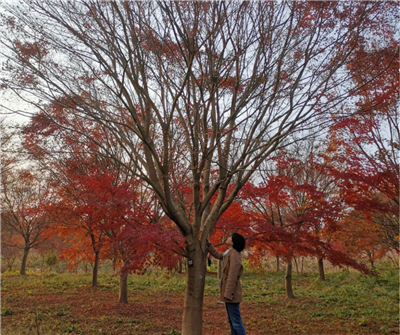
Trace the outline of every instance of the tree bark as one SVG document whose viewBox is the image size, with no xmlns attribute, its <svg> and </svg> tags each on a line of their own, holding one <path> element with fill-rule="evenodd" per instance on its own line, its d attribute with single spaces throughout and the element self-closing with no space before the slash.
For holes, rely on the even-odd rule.
<svg viewBox="0 0 400 335">
<path fill-rule="evenodd" d="M 93 271 L 92 283 L 92 287 L 97 287 L 98 285 L 98 277 L 99 259 L 100 251 L 96 251 L 95 253 L 95 257 Z"/>
<path fill-rule="evenodd" d="M 116 274 L 117 268 L 117 259 L 118 255 L 116 250 L 114 250 L 113 255 L 112 265 L 113 269 L 113 273 Z"/>
<path fill-rule="evenodd" d="M 374 270 L 375 268 L 374 260 L 370 259 L 369 262 L 370 260 L 371 269 Z"/>
<path fill-rule="evenodd" d="M 295 265 L 296 267 L 296 271 L 298 275 L 300 274 L 299 269 L 298 262 L 297 258 L 294 258 Z"/>
<path fill-rule="evenodd" d="M 119 292 L 119 303 L 123 303 L 127 304 L 128 302 L 128 273 L 125 269 L 129 262 L 128 259 L 123 258 L 123 265 L 120 271 Z M 121 252 L 122 256 L 124 254 L 122 250 Z"/>
<path fill-rule="evenodd" d="M 128 302 L 128 272 L 121 272 L 120 276 L 119 289 L 119 303 L 123 303 L 127 304 Z"/>
<path fill-rule="evenodd" d="M 29 247 L 25 247 L 24 250 L 21 266 L 20 270 L 20 274 L 25 276 L 26 274 L 26 268 L 27 260 L 29 252 Z"/>
<path fill-rule="evenodd" d="M 193 262 L 193 266 L 187 266 L 187 279 L 184 303 L 184 307 L 182 325 L 182 335 L 202 335 L 203 307 L 204 288 L 205 284 L 206 266 L 206 254 L 201 251 L 200 245 L 198 245 L 195 251 L 190 254 L 191 259 Z"/>
<path fill-rule="evenodd" d="M 280 263 L 279 256 L 276 256 L 276 272 L 279 272 L 280 268 Z"/>
<path fill-rule="evenodd" d="M 320 280 L 325 281 L 325 277 L 324 268 L 323 259 L 322 257 L 318 257 L 318 265 Z"/>
<path fill-rule="evenodd" d="M 182 259 L 179 259 L 178 263 L 176 267 L 176 271 L 180 274 L 184 273 L 183 272 L 183 266 L 182 262 L 183 263 Z"/>
<path fill-rule="evenodd" d="M 285 278 L 285 286 L 287 298 L 291 299 L 295 298 L 293 291 L 292 282 L 292 261 L 290 258 L 287 263 Z"/>
</svg>

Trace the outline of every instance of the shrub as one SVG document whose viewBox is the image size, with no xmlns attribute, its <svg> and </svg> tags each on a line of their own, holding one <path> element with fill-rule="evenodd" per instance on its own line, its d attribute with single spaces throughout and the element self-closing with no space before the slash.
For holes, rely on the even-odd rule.
<svg viewBox="0 0 400 335">
<path fill-rule="evenodd" d="M 52 253 L 45 255 L 45 261 L 46 265 L 50 267 L 50 268 L 56 264 L 58 259 L 57 255 L 53 253 Z"/>
</svg>

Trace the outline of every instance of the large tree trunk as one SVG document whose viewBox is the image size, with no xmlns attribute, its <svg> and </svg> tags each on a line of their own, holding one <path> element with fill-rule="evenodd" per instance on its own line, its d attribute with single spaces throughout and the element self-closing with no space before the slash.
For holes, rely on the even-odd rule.
<svg viewBox="0 0 400 335">
<path fill-rule="evenodd" d="M 98 277 L 99 259 L 100 251 L 96 251 L 95 253 L 95 257 L 93 271 L 92 283 L 92 287 L 97 287 L 98 285 Z"/>
<path fill-rule="evenodd" d="M 193 262 L 193 266 L 187 266 L 187 279 L 184 303 L 184 307 L 182 325 L 182 335 L 202 335 L 203 307 L 204 288 L 205 284 L 206 266 L 206 254 L 201 251 L 200 245 L 197 245 L 197 248 L 190 254 Z"/>
<path fill-rule="evenodd" d="M 325 281 L 325 277 L 324 268 L 323 259 L 322 257 L 318 257 L 318 265 L 320 280 Z"/>
<path fill-rule="evenodd" d="M 287 298 L 291 299 L 295 298 L 294 293 L 293 295 L 292 278 L 292 261 L 290 258 L 287 263 L 285 278 L 285 285 Z"/>
<path fill-rule="evenodd" d="M 27 260 L 30 248 L 25 246 L 23 256 L 20 270 L 20 274 L 25 276 L 26 274 L 26 268 Z"/>
</svg>

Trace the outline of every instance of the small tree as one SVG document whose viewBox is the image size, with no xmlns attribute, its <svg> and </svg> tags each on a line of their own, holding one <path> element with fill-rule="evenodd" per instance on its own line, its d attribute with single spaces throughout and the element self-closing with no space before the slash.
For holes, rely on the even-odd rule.
<svg viewBox="0 0 400 335">
<path fill-rule="evenodd" d="M 21 244 L 15 245 L 23 250 L 23 254 L 20 272 L 22 275 L 26 275 L 26 267 L 28 255 L 30 250 L 47 239 L 46 230 L 50 223 L 49 219 L 46 215 L 44 208 L 49 197 L 48 185 L 36 175 L 33 175 L 30 171 L 24 170 L 20 170 L 13 174 L 7 174 L 7 177 L 2 179 L 2 210 L 1 215 L 2 221 L 2 225 L 13 231 L 21 236 L 23 240 Z"/>
<path fill-rule="evenodd" d="M 245 188 L 243 196 L 246 200 L 246 213 L 252 225 L 252 232 L 250 236 L 253 243 L 255 252 L 251 255 L 252 259 L 260 260 L 266 252 L 282 257 L 286 262 L 285 284 L 287 297 L 294 298 L 292 286 L 292 261 L 297 256 L 312 256 L 318 258 L 320 277 L 324 281 L 324 273 L 322 259 L 327 259 L 336 265 L 349 265 L 368 274 L 368 270 L 365 267 L 346 255 L 342 249 L 331 244 L 332 233 L 339 229 L 339 221 L 343 215 L 344 209 L 340 192 L 336 192 L 335 181 L 329 174 L 325 164 L 318 156 L 317 144 L 313 141 L 309 141 L 307 146 L 294 146 L 278 154 L 273 163 L 265 167 L 262 182 L 257 186 L 249 184 Z"/>
</svg>

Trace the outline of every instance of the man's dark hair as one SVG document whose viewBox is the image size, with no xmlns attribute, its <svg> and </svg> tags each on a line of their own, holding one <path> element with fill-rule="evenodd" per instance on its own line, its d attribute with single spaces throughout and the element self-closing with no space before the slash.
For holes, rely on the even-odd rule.
<svg viewBox="0 0 400 335">
<path fill-rule="evenodd" d="M 232 236 L 233 248 L 239 252 L 241 252 L 245 247 L 245 239 L 243 236 L 238 233 L 233 233 Z"/>
</svg>

